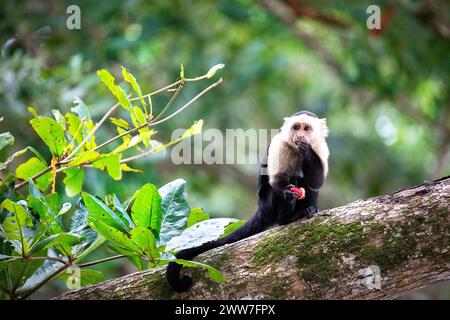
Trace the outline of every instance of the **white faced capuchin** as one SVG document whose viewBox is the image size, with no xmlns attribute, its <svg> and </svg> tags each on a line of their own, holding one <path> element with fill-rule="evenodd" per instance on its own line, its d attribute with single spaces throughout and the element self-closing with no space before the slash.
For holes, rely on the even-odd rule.
<svg viewBox="0 0 450 320">
<path fill-rule="evenodd" d="M 275 224 L 284 225 L 302 217 L 311 218 L 318 210 L 317 203 L 319 190 L 323 184 L 328 172 L 328 163 L 329 151 L 326 141 L 328 130 L 325 119 L 319 119 L 314 113 L 307 111 L 302 111 L 284 119 L 284 123 L 279 133 L 273 137 L 268 150 L 267 164 L 261 164 L 258 177 L 258 186 L 257 190 L 258 206 L 257 213 L 242 226 L 227 236 L 205 243 L 200 246 L 179 251 L 175 256 L 179 259 L 192 259 L 196 256 L 211 249 L 243 239 L 263 231 Z M 167 279 L 173 290 L 178 292 L 187 291 L 192 284 L 192 279 L 187 275 L 180 278 L 181 265 L 171 261 L 167 269 Z M 299 199 L 296 192 L 292 191 L 293 187 L 305 189 L 305 198 Z"/>
</svg>

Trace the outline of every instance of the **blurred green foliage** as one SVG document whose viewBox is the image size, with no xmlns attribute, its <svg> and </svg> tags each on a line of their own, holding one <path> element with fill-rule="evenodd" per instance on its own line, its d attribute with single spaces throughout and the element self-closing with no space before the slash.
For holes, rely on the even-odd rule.
<svg viewBox="0 0 450 320">
<path fill-rule="evenodd" d="M 450 23 L 450 4 L 443 0 L 417 1 L 376 1 L 381 8 L 383 27 L 379 32 L 368 31 L 366 7 L 374 1 L 295 0 L 278 2 L 293 14 L 295 3 L 306 6 L 317 13 L 313 18 L 298 13 L 296 21 L 287 23 L 262 0 L 258 2 L 247 0 L 162 1 L 112 0 L 106 2 L 84 1 L 23 1 L 4 0 L 0 14 L 0 42 L 3 48 L 0 64 L 0 116 L 6 118 L 0 124 L 0 132 L 10 131 L 16 139 L 13 152 L 28 145 L 42 146 L 28 124 L 27 106 L 33 105 L 40 114 L 50 115 L 53 107 L 69 112 L 74 96 L 80 97 L 90 108 L 92 118 L 98 119 L 113 101 L 105 99 L 106 89 L 99 85 L 95 70 L 106 68 L 119 76 L 122 64 L 139 79 L 141 86 L 151 90 L 164 86 L 178 76 L 180 63 L 193 75 L 202 74 L 212 65 L 223 63 L 228 67 L 221 72 L 224 82 L 214 93 L 206 95 L 181 117 L 161 126 L 159 133 L 167 139 L 175 128 L 187 128 L 195 119 L 205 119 L 205 128 L 280 128 L 283 118 L 299 110 L 307 109 L 327 118 L 330 131 L 330 173 L 320 198 L 320 209 L 339 206 L 357 199 L 387 193 L 450 173 L 450 41 L 448 32 Z M 112 183 L 112 179 L 93 170 L 86 171 L 87 192 L 102 195 L 113 192 L 127 199 L 135 189 L 149 181 L 159 186 L 180 177 L 186 179 L 190 203 L 195 207 L 203 207 L 212 217 L 225 216 L 248 219 L 256 208 L 255 194 L 257 166 L 231 165 L 172 165 L 165 157 L 149 157 L 133 163 L 133 167 L 143 170 L 143 174 L 125 173 L 121 184 Z M 71 3 L 81 7 L 81 30 L 67 30 L 66 25 L 66 8 Z M 123 264 L 113 260 L 107 267 L 107 275 L 114 276 L 125 273 Z M 200 90 L 195 84 L 184 90 L 174 108 Z M 162 108 L 170 96 L 154 101 L 155 108 Z M 333 23 L 319 17 L 331 17 L 340 24 Z"/>
</svg>

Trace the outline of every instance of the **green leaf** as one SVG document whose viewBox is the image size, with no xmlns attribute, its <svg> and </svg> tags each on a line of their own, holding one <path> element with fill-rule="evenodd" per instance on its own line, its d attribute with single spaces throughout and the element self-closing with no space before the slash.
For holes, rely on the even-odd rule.
<svg viewBox="0 0 450 320">
<path fill-rule="evenodd" d="M 19 286 L 25 283 L 32 283 L 35 278 L 33 275 L 45 264 L 44 260 L 34 260 L 30 261 L 26 260 L 16 260 L 9 264 L 9 276 L 11 277 L 11 281 Z M 15 291 L 20 294 L 20 289 Z M 61 266 L 61 264 L 58 265 Z"/>
<path fill-rule="evenodd" d="M 131 237 L 124 233 L 108 225 L 97 219 L 92 217 L 88 217 L 88 221 L 90 226 L 96 231 L 110 241 L 126 248 L 129 250 L 139 254 L 140 255 L 144 255 L 142 250 L 135 244 Z"/>
<path fill-rule="evenodd" d="M 27 108 L 27 109 L 29 112 L 31 114 L 35 117 L 39 117 L 38 113 L 37 112 L 34 108 L 30 106 L 30 107 Z"/>
<path fill-rule="evenodd" d="M 133 89 L 137 94 L 142 105 L 144 109 L 146 114 L 147 114 L 146 104 L 142 96 L 142 92 L 140 87 L 135 78 L 131 73 L 127 72 L 126 68 L 122 66 L 122 73 L 125 81 L 126 81 L 131 84 L 131 85 Z"/>
<path fill-rule="evenodd" d="M 81 243 L 73 248 L 73 252 L 76 258 L 76 262 L 80 261 L 96 249 L 106 241 L 105 237 L 101 236 L 103 235 L 98 235 L 95 239 L 94 241 L 90 242 L 86 240 Z M 85 245 L 87 244 L 88 246 Z"/>
<path fill-rule="evenodd" d="M 79 278 L 80 284 L 80 286 L 83 287 L 89 285 L 98 283 L 104 281 L 104 276 L 101 271 L 100 271 L 89 269 L 81 268 L 83 269 L 79 269 L 75 272 L 81 272 L 79 273 L 80 279 Z M 66 282 L 71 280 L 71 278 L 78 275 L 73 273 L 64 272 L 60 274 L 58 278 Z"/>
<path fill-rule="evenodd" d="M 29 254 L 31 255 L 42 250 L 47 249 L 53 246 L 64 247 L 63 251 L 69 251 L 65 253 L 70 253 L 71 246 L 80 242 L 80 237 L 70 234 L 62 232 L 62 233 L 52 235 L 38 242 L 30 248 Z"/>
<path fill-rule="evenodd" d="M 84 171 L 82 169 L 75 167 L 76 168 L 71 168 L 67 170 L 64 172 L 66 176 L 63 181 L 65 185 L 65 189 L 66 193 L 69 197 L 73 197 L 77 195 L 81 192 L 82 188 L 83 179 L 84 175 Z"/>
<path fill-rule="evenodd" d="M 46 164 L 46 160 L 45 159 L 40 152 L 33 147 L 32 146 L 28 146 L 27 149 L 31 151 L 40 161 Z"/>
<path fill-rule="evenodd" d="M 126 163 L 122 163 L 124 164 L 121 164 L 121 170 L 127 172 L 143 173 L 143 171 L 138 169 L 136 169 L 129 167 Z"/>
<path fill-rule="evenodd" d="M 69 164 L 71 166 L 77 166 L 81 164 L 88 163 L 92 162 L 92 161 L 97 159 L 101 155 L 96 151 L 87 151 L 77 155 Z"/>
<path fill-rule="evenodd" d="M 91 216 L 99 220 L 109 226 L 120 230 L 125 233 L 129 233 L 130 229 L 125 218 L 119 216 L 104 203 L 102 201 L 91 195 L 83 192 L 82 195 L 83 200 Z"/>
<path fill-rule="evenodd" d="M 194 135 L 201 133 L 204 121 L 202 120 L 198 120 L 188 129 L 184 132 L 180 138 L 181 139 L 185 139 Z"/>
<path fill-rule="evenodd" d="M 117 99 L 120 105 L 130 112 L 132 112 L 131 104 L 128 98 L 128 97 L 122 88 L 114 83 L 115 81 L 114 77 L 107 71 L 107 70 L 103 69 L 102 70 L 98 70 L 97 73 L 100 78 L 101 82 L 102 82 L 107 86 L 110 91 Z"/>
<path fill-rule="evenodd" d="M 62 114 L 58 109 L 52 109 L 52 113 L 55 119 L 61 126 L 65 131 L 65 118 Z"/>
<path fill-rule="evenodd" d="M 32 227 L 33 224 L 30 213 L 20 204 L 12 201 L 9 199 L 5 199 L 0 206 L 0 210 L 5 210 L 9 211 L 12 215 L 5 218 L 2 225 L 2 229 L 6 237 L 11 243 L 15 248 L 17 253 L 22 254 L 27 254 L 29 247 L 28 238 L 26 233 L 26 229 L 23 227 Z"/>
<path fill-rule="evenodd" d="M 1 150 L 8 145 L 13 145 L 14 143 L 14 137 L 8 132 L 4 133 L 1 133 L 0 136 L 0 150 Z"/>
<path fill-rule="evenodd" d="M 137 227 L 131 230 L 131 237 L 134 242 L 141 248 L 148 257 L 155 259 L 159 257 L 159 253 L 156 247 L 156 240 L 153 234 L 149 229 L 142 227 Z"/>
<path fill-rule="evenodd" d="M 39 160 L 38 158 L 32 157 L 24 163 L 18 166 L 16 170 L 16 178 L 20 179 L 27 180 L 31 178 L 38 173 L 46 169 L 47 165 Z M 35 180 L 37 186 L 40 190 L 45 191 L 52 182 L 51 172 L 48 172 L 43 175 Z"/>
<path fill-rule="evenodd" d="M 207 242 L 218 239 L 225 231 L 225 227 L 234 222 L 238 221 L 237 219 L 229 218 L 217 218 L 213 219 L 210 219 L 199 222 L 190 227 L 186 229 L 178 236 L 172 238 L 167 242 L 166 246 L 166 250 L 169 251 L 177 252 L 185 249 L 199 246 Z"/>
<path fill-rule="evenodd" d="M 198 222 L 206 220 L 210 218 L 209 214 L 204 213 L 202 208 L 192 208 L 188 217 L 187 218 L 187 226 L 189 227 L 193 225 Z"/>
<path fill-rule="evenodd" d="M 100 235 L 91 228 L 88 223 L 89 212 L 87 208 L 80 199 L 77 203 L 77 206 L 71 218 L 70 229 L 70 233 L 81 237 L 82 241 L 78 244 L 72 247 L 72 253 L 75 258 L 77 262 L 85 257 L 101 245 L 106 239 Z"/>
<path fill-rule="evenodd" d="M 47 260 L 31 260 L 27 265 L 24 271 L 27 273 L 21 278 L 27 281 L 17 290 L 18 295 L 19 294 L 31 289 L 40 284 L 52 274 L 53 274 L 63 266 L 63 264 L 59 262 L 55 261 Z M 52 254 L 49 256 L 56 256 L 56 253 Z"/>
<path fill-rule="evenodd" d="M 148 183 L 139 189 L 133 196 L 134 202 L 131 208 L 131 212 L 132 218 L 136 225 L 145 228 L 152 228 L 158 235 L 161 225 L 162 218 L 161 213 L 161 197 L 158 192 L 157 188 L 152 184 Z"/>
<path fill-rule="evenodd" d="M 224 233 L 220 236 L 221 238 L 226 236 L 233 232 L 239 228 L 243 225 L 244 225 L 246 221 L 242 220 L 240 221 L 234 222 L 230 224 L 224 229 Z"/>
<path fill-rule="evenodd" d="M 68 132 L 73 138 L 76 134 L 76 138 L 75 140 L 79 143 L 84 139 L 85 135 L 85 132 L 82 128 L 78 133 L 79 128 L 81 124 L 81 119 L 79 119 L 76 115 L 71 113 L 67 113 L 65 116 L 68 124 L 67 129 Z"/>
<path fill-rule="evenodd" d="M 83 118 L 87 121 L 91 120 L 89 110 L 81 98 L 77 97 L 76 96 L 73 100 L 73 102 L 75 105 L 75 106 L 71 108 L 71 111 L 77 114 L 80 119 L 84 119 Z"/>
<path fill-rule="evenodd" d="M 118 118 L 111 117 L 110 120 L 111 122 L 117 126 L 128 130 L 129 128 L 130 130 L 130 126 L 129 124 L 126 120 L 122 119 L 118 119 Z"/>
<path fill-rule="evenodd" d="M 105 170 L 106 169 L 109 175 L 116 181 L 121 179 L 122 177 L 122 173 L 120 165 L 121 154 L 111 154 L 107 155 L 104 155 L 100 156 L 97 160 L 93 161 L 92 164 L 95 168 L 97 168 L 101 170 Z"/>
<path fill-rule="evenodd" d="M 183 79 L 184 79 L 185 75 L 184 68 L 183 64 L 181 64 L 180 69 L 180 78 Z"/>
<path fill-rule="evenodd" d="M 30 181 L 29 186 L 29 194 L 27 198 L 27 203 L 28 207 L 34 210 L 39 216 L 41 225 L 45 226 L 44 232 L 50 231 L 52 235 L 62 232 L 62 225 L 57 216 L 58 210 L 59 212 L 60 201 L 53 196 L 48 195 L 45 197 L 41 194 L 32 181 Z M 36 234 L 36 240 L 40 234 Z"/>
<path fill-rule="evenodd" d="M 207 78 L 209 79 L 215 75 L 217 71 L 225 67 L 225 65 L 223 64 L 218 64 L 214 66 L 209 69 L 206 75 Z"/>
<path fill-rule="evenodd" d="M 214 281 L 220 283 L 226 283 L 227 279 L 223 276 L 221 272 L 215 268 L 206 264 L 194 261 L 190 261 L 182 259 L 176 259 L 175 262 L 181 265 L 188 267 L 198 267 L 203 268 L 207 270 L 210 278 Z"/>
<path fill-rule="evenodd" d="M 179 235 L 186 226 L 187 222 L 187 217 L 191 211 L 186 200 L 185 187 L 185 180 L 181 179 L 177 179 L 165 185 L 159 189 L 159 193 L 162 199 L 161 204 L 162 218 L 160 236 L 160 244 L 164 244 L 173 237 Z"/>
<path fill-rule="evenodd" d="M 136 107 L 134 107 L 134 117 L 133 115 L 132 119 L 136 119 L 133 122 L 136 127 L 145 124 L 147 120 L 146 120 L 145 116 L 140 108 Z M 148 127 L 144 127 L 140 129 L 139 130 L 140 136 L 146 148 L 148 148 L 150 143 L 150 138 L 152 134 L 149 128 Z"/>
<path fill-rule="evenodd" d="M 34 129 L 49 148 L 53 155 L 61 156 L 67 144 L 64 134 L 64 128 L 56 121 L 50 118 L 46 117 L 38 117 L 29 121 Z"/>
<path fill-rule="evenodd" d="M 0 210 L 6 210 L 12 213 L 18 224 L 18 225 L 23 226 L 33 226 L 33 225 L 30 213 L 21 205 L 18 203 L 14 202 L 9 199 L 5 199 L 0 206 Z"/>
</svg>

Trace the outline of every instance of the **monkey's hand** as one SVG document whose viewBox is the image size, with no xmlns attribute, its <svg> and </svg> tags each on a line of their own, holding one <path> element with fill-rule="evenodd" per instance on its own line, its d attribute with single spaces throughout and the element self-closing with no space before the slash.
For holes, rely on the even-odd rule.
<svg viewBox="0 0 450 320">
<path fill-rule="evenodd" d="M 301 156 L 305 159 L 310 157 L 312 153 L 312 149 L 310 144 L 306 142 L 302 141 L 298 146 L 298 150 Z"/>
<path fill-rule="evenodd" d="M 290 184 L 285 188 L 283 192 L 284 200 L 289 203 L 294 203 L 297 198 L 297 193 L 290 190 L 291 188 L 295 187 L 294 185 Z"/>
</svg>

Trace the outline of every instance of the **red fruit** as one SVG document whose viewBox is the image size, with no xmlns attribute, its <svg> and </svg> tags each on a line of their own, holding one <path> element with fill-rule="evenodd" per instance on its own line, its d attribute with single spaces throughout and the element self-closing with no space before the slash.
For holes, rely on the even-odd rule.
<svg viewBox="0 0 450 320">
<path fill-rule="evenodd" d="M 300 200 L 305 198 L 305 193 L 306 195 L 305 189 L 300 187 L 301 188 L 293 187 L 289 190 L 296 193 L 297 195 L 297 199 Z"/>
</svg>

